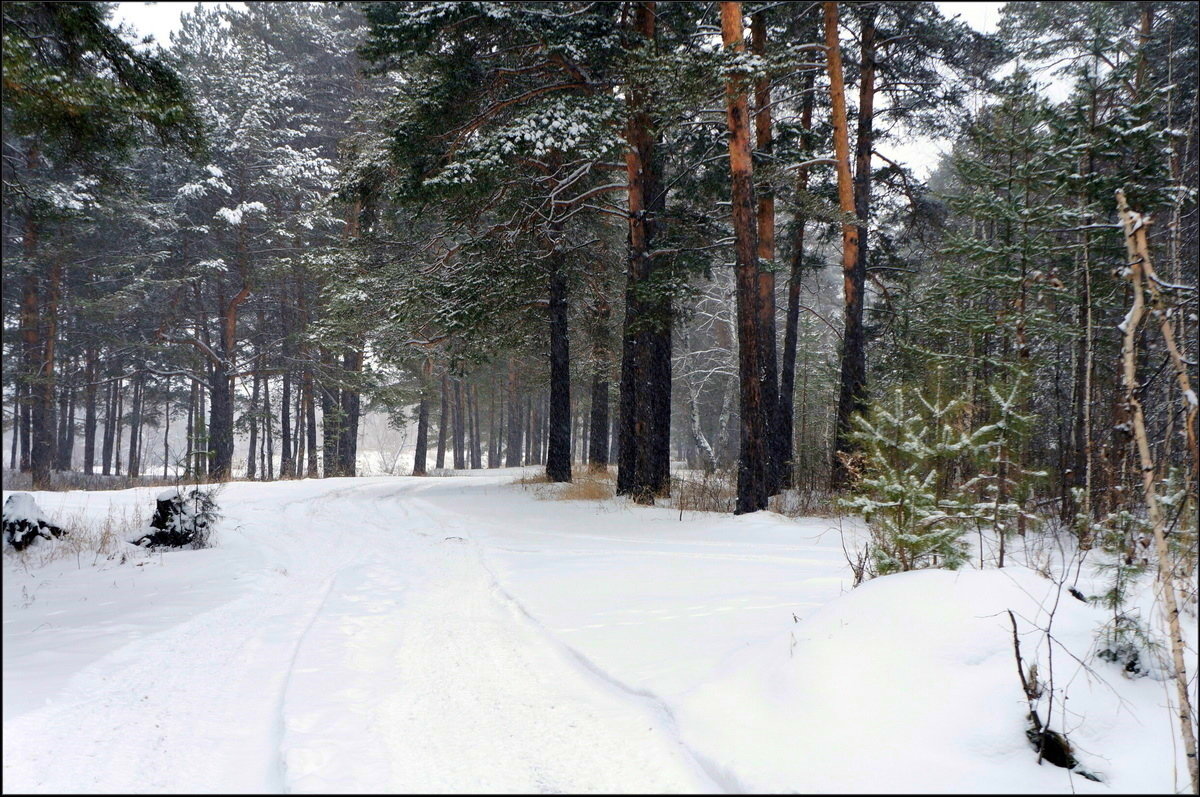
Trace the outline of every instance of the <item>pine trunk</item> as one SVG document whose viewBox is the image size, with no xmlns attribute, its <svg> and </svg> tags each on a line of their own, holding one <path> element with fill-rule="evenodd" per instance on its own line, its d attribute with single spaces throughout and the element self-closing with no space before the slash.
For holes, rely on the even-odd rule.
<svg viewBox="0 0 1200 797">
<path fill-rule="evenodd" d="M 835 449 L 831 474 L 832 485 L 836 490 L 847 486 L 849 472 L 842 458 L 852 453 L 853 447 L 848 437 L 852 414 L 863 406 L 865 399 L 861 392 L 865 384 L 863 352 L 862 305 L 861 287 L 865 273 L 859 275 L 858 239 L 859 227 L 854 224 L 842 223 L 843 247 L 842 260 L 845 319 L 842 346 L 840 390 L 835 431 Z M 855 214 L 855 189 L 851 175 L 847 116 L 838 29 L 838 2 L 824 2 L 824 21 L 830 88 L 834 142 L 840 209 L 846 214 Z"/>
<path fill-rule="evenodd" d="M 281 418 L 280 449 L 280 458 L 279 478 L 284 479 L 291 479 L 294 474 L 293 443 L 291 421 L 291 407 L 292 403 L 291 390 L 291 372 L 285 371 L 282 377 L 282 385 L 280 407 Z"/>
<path fill-rule="evenodd" d="M 465 420 L 462 378 L 455 377 L 453 381 L 453 405 L 452 409 L 453 425 L 453 467 L 457 470 L 466 468 L 465 451 Z"/>
<path fill-rule="evenodd" d="M 639 295 L 657 268 L 651 254 L 658 221 L 665 206 L 665 193 L 661 188 L 660 165 L 656 159 L 650 109 L 654 103 L 647 85 L 639 84 L 628 87 L 630 118 L 626 127 L 629 222 L 629 249 L 620 384 L 617 494 L 629 495 L 638 503 L 653 503 L 655 496 L 669 493 L 670 375 L 672 308 L 669 294 L 649 298 Z M 635 6 L 634 29 L 652 52 L 655 46 L 655 2 L 640 2 Z"/>
<path fill-rule="evenodd" d="M 96 389 L 97 371 L 97 352 L 95 347 L 88 347 L 85 354 L 85 368 L 84 377 L 85 381 L 84 398 L 84 439 L 83 472 L 88 475 L 92 475 L 94 469 L 97 425 Z"/>
<path fill-rule="evenodd" d="M 522 418 L 519 388 L 519 380 L 514 359 L 509 358 L 508 365 L 507 397 L 508 417 L 505 463 L 505 467 L 516 467 L 522 465 Z"/>
<path fill-rule="evenodd" d="M 731 198 L 735 245 L 741 432 L 735 515 L 766 509 L 768 494 L 766 476 L 767 440 L 762 394 L 763 382 L 762 334 L 760 329 L 758 249 L 748 107 L 743 77 L 733 74 L 726 81 L 726 102 L 731 180 Z M 724 0 L 720 4 L 723 45 L 739 53 L 744 51 L 744 33 L 741 3 Z"/>
<path fill-rule="evenodd" d="M 144 376 L 138 375 L 134 380 L 132 386 L 130 424 L 130 435 L 127 473 L 130 478 L 135 478 L 140 475 L 139 470 L 140 463 L 139 446 L 142 421 L 142 404 Z"/>
<path fill-rule="evenodd" d="M 439 470 L 445 468 L 445 455 L 447 432 L 449 421 L 449 389 L 447 376 L 444 372 L 441 378 L 441 399 L 435 467 Z"/>
<path fill-rule="evenodd" d="M 357 442 L 361 399 L 357 384 L 357 378 L 361 374 L 363 362 L 363 349 L 355 347 L 344 353 L 342 366 L 352 381 L 351 386 L 343 388 L 340 392 L 340 403 L 338 452 L 339 476 L 356 476 Z"/>
<path fill-rule="evenodd" d="M 428 420 L 428 399 L 423 390 L 418 407 L 418 420 L 413 472 L 413 476 L 427 476 Z"/>
<path fill-rule="evenodd" d="M 251 399 L 248 413 L 249 435 L 247 463 L 245 476 L 247 480 L 254 480 L 257 473 L 258 435 L 258 412 L 261 378 L 257 371 L 253 378 Z"/>
<path fill-rule="evenodd" d="M 790 488 L 794 486 L 794 395 L 800 301 L 800 291 L 803 275 L 805 229 L 806 218 L 797 212 L 794 221 L 783 352 L 780 374 L 780 390 L 774 434 L 779 450 L 777 457 L 783 472 L 781 487 Z M 801 127 L 806 135 L 811 131 L 814 100 L 815 73 L 810 71 L 804 79 L 804 92 L 801 102 Z M 797 190 L 802 195 L 808 192 L 809 172 L 808 167 L 800 167 L 797 177 Z"/>
<path fill-rule="evenodd" d="M 304 406 L 306 442 L 305 446 L 306 462 L 306 476 L 315 479 L 318 475 L 316 407 L 315 386 L 310 365 L 305 371 L 302 389 L 302 402 Z"/>
<path fill-rule="evenodd" d="M 119 476 L 121 472 L 121 451 L 123 430 L 124 408 L 124 393 L 120 381 L 116 382 L 115 405 L 113 456 L 113 474 Z"/>
<path fill-rule="evenodd" d="M 472 426 L 472 468 L 477 469 L 482 469 L 482 439 L 480 426 L 479 409 L 479 404 L 477 386 L 473 384 L 470 389 L 470 395 Z"/>
<path fill-rule="evenodd" d="M 546 473 L 550 482 L 570 482 L 572 478 L 571 461 L 571 440 L 569 335 L 567 312 L 567 280 L 561 254 L 557 251 L 550 258 L 549 293 L 550 385 L 548 431 L 549 440 L 546 461 Z"/>
<path fill-rule="evenodd" d="M 773 189 L 769 181 L 760 179 L 755 187 L 757 192 L 757 211 L 758 301 L 761 371 L 760 388 L 766 440 L 764 469 L 768 495 L 780 493 L 783 479 L 783 462 L 780 458 L 782 445 L 779 439 L 778 417 L 779 381 L 778 374 L 774 259 L 775 255 L 775 203 Z M 764 163 L 768 163 L 773 149 L 770 78 L 762 77 L 755 84 L 755 127 L 756 147 Z M 752 25 L 752 51 L 762 57 L 766 54 L 766 11 L 760 11 L 754 15 Z"/>
</svg>

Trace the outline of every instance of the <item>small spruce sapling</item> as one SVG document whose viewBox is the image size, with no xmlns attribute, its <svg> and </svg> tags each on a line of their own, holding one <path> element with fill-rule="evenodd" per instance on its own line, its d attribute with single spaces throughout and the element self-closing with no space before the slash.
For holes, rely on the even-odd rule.
<svg viewBox="0 0 1200 797">
<path fill-rule="evenodd" d="M 998 546 L 997 565 L 1004 567 L 1007 538 L 1015 531 L 1023 536 L 1028 528 L 1041 522 L 1037 515 L 1027 510 L 1035 480 L 1047 477 L 1045 472 L 1028 470 L 1022 467 L 1020 452 L 1028 436 L 1034 416 L 1020 413 L 1017 409 L 1024 399 L 1027 380 L 1023 374 L 1019 374 L 1003 391 L 992 385 L 987 386 L 997 419 L 972 433 L 968 447 L 982 456 L 981 472 L 963 485 L 963 491 L 977 491 L 979 498 L 970 509 L 977 520 L 990 525 Z"/>
<path fill-rule="evenodd" d="M 971 515 L 961 490 L 951 485 L 950 470 L 955 460 L 978 444 L 958 426 L 966 402 L 960 397 L 943 401 L 936 390 L 932 400 L 916 392 L 916 402 L 907 401 L 905 391 L 898 389 L 889 405 L 876 404 L 868 416 L 855 416 L 856 429 L 851 438 L 861 446 L 864 470 L 855 495 L 841 502 L 844 508 L 863 514 L 870 533 L 867 575 L 873 576 L 937 566 L 955 569 L 966 561 L 967 550 L 962 538 Z"/>
</svg>

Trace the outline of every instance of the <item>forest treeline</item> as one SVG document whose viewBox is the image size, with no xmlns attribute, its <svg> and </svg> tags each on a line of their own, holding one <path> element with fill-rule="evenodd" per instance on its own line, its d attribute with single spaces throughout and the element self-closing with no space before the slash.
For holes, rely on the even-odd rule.
<svg viewBox="0 0 1200 797">
<path fill-rule="evenodd" d="M 955 486 L 1006 509 L 1015 528 L 1038 514 L 1098 524 L 1140 500 L 1141 464 L 1122 358 L 1128 342 L 1154 473 L 1194 493 L 1196 397 L 1181 386 L 1196 375 L 1196 3 L 1008 3 L 996 34 L 982 34 L 925 2 L 534 2 L 252 3 L 187 11 L 166 50 L 115 32 L 109 3 L 4 4 L 4 372 L 6 464 L 46 487 L 53 472 L 261 479 L 354 475 L 363 413 L 380 410 L 416 434 L 415 471 L 543 463 L 550 481 L 571 480 L 573 468 L 617 466 L 617 491 L 648 504 L 671 490 L 671 463 L 737 472 L 737 512 L 757 511 L 786 488 L 839 491 L 879 477 L 890 456 L 878 443 L 907 429 L 950 429 L 973 442 L 893 446 L 891 468 L 935 473 L 937 503 Z M 1134 287 L 1116 197 L 1119 188 L 1146 227 L 1156 269 Z M 897 153 L 913 140 L 953 142 L 927 178 Z M 1122 323 L 1142 293 L 1154 305 L 1130 342 Z M 1050 79 L 1066 99 L 1054 101 L 1039 84 Z"/>
</svg>

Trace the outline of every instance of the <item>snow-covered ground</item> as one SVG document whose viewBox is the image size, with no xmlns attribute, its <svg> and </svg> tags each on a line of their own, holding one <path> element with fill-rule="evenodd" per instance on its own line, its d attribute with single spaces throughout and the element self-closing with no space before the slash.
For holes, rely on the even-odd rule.
<svg viewBox="0 0 1200 797">
<path fill-rule="evenodd" d="M 831 792 L 1168 792 L 1184 788 L 1186 769 L 1172 729 L 1167 681 L 1130 677 L 1093 655 L 1095 630 L 1108 616 L 1028 569 L 915 573 L 883 578 L 852 591 L 837 519 L 692 514 L 609 501 L 546 501 L 550 488 L 509 484 L 520 472 L 501 469 L 422 479 L 399 477 L 228 484 L 218 498 L 225 515 L 212 550 L 42 561 L 6 554 L 3 575 L 3 773 L 6 792 L 826 791 Z M 1050 727 L 1068 732 L 1082 766 L 1102 783 L 1038 761 L 1024 736 L 1028 706 L 1017 678 L 1008 610 L 1018 619 L 1023 654 L 1048 678 L 1051 649 L 1056 690 L 1066 689 L 1066 720 L 1057 701 Z M 51 519 L 152 511 L 156 488 L 33 494 Z"/>
</svg>

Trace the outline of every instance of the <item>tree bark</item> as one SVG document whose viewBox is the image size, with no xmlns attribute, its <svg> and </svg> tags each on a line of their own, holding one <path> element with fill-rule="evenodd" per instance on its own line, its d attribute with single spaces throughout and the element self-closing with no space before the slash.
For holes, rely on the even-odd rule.
<svg viewBox="0 0 1200 797">
<path fill-rule="evenodd" d="M 265 461 L 260 471 L 268 481 L 274 479 L 274 440 L 271 421 L 272 413 L 272 407 L 270 395 L 269 378 L 264 378 L 262 387 L 263 407 L 263 421 L 264 451 Z"/>
<path fill-rule="evenodd" d="M 655 285 L 658 267 L 651 255 L 657 224 L 665 207 L 665 193 L 661 188 L 660 167 L 655 152 L 650 109 L 653 104 L 650 88 L 642 83 L 628 86 L 629 120 L 626 127 L 629 222 L 629 253 L 625 299 L 626 309 L 623 333 L 619 407 L 619 429 L 617 494 L 630 496 L 639 503 L 653 503 L 655 496 L 669 494 L 670 389 L 672 302 L 665 285 Z M 656 35 L 655 2 L 640 2 L 635 6 L 633 27 L 653 53 Z"/>
<path fill-rule="evenodd" d="M 427 476 L 428 420 L 428 400 L 424 387 L 418 406 L 418 419 L 416 443 L 413 472 L 413 476 Z"/>
<path fill-rule="evenodd" d="M 779 458 L 783 447 L 779 439 L 778 414 L 779 384 L 776 346 L 775 255 L 775 201 L 773 189 L 769 181 L 760 179 L 755 187 L 757 192 L 758 320 L 760 336 L 761 384 L 760 390 L 766 439 L 764 469 L 768 495 L 779 494 L 783 479 L 783 461 Z M 773 151 L 770 79 L 763 76 L 755 84 L 755 126 L 756 148 L 765 162 Z M 760 11 L 752 17 L 752 51 L 761 56 L 766 55 L 766 11 Z"/>
<path fill-rule="evenodd" d="M 536 427 L 534 405 L 530 396 L 526 393 L 524 400 L 523 420 L 524 426 L 525 452 L 524 465 L 536 464 L 537 448 L 535 437 L 535 431 Z"/>
<path fill-rule="evenodd" d="M 55 260 L 49 271 L 44 315 L 35 325 L 35 347 L 36 381 L 33 392 L 33 406 L 31 414 L 31 433 L 30 466 L 33 490 L 49 489 L 55 451 L 56 433 L 54 420 L 55 364 L 57 329 L 57 308 L 61 274 L 61 264 Z M 27 256 L 32 258 L 35 244 L 27 242 Z"/>
<path fill-rule="evenodd" d="M 762 334 L 760 329 L 758 249 L 748 107 L 743 77 L 733 74 L 727 79 L 726 102 L 731 178 L 731 195 L 735 244 L 741 433 L 738 466 L 738 483 L 735 515 L 766 509 L 768 494 L 766 464 L 767 452 L 766 429 L 762 396 Z M 722 0 L 721 5 L 722 40 L 725 47 L 736 52 L 744 52 L 744 35 L 741 3 Z"/>
<path fill-rule="evenodd" d="M 83 472 L 88 475 L 92 475 L 94 469 L 97 423 L 96 403 L 97 353 L 95 346 L 90 346 L 85 350 L 84 429 Z"/>
<path fill-rule="evenodd" d="M 505 467 L 516 467 L 522 465 L 522 418 L 519 389 L 519 381 L 514 359 L 510 357 L 508 363 L 507 397 L 508 415 L 507 438 L 505 456 Z"/>
<path fill-rule="evenodd" d="M 197 383 L 197 390 L 198 404 L 195 419 L 195 427 L 194 431 L 196 444 L 193 451 L 195 459 L 192 469 L 193 474 L 198 475 L 206 473 L 206 469 L 209 456 L 209 443 L 208 432 L 205 420 L 206 414 L 207 395 L 204 385 Z"/>
<path fill-rule="evenodd" d="M 59 470 L 68 471 L 72 469 L 75 438 L 76 406 L 77 402 L 78 360 L 72 357 L 69 380 L 61 387 L 59 405 L 59 433 L 58 450 L 55 467 Z"/>
<path fill-rule="evenodd" d="M 1139 327 L 1145 312 L 1144 290 L 1154 282 L 1142 217 L 1129 209 L 1123 191 L 1116 192 L 1118 209 L 1124 228 L 1128 265 L 1126 270 L 1133 289 L 1133 305 L 1123 324 L 1122 360 L 1124 385 L 1141 467 L 1143 492 L 1155 543 L 1164 609 L 1170 633 L 1174 675 L 1177 691 L 1177 713 L 1193 792 L 1200 792 L 1200 771 L 1185 656 L 1186 647 L 1181 630 L 1178 603 L 1170 554 L 1166 540 L 1165 524 L 1155 486 L 1155 469 L 1145 425 L 1144 412 L 1138 395 L 1139 387 L 1136 371 L 1136 344 Z M 1160 311 L 1157 287 L 1151 287 L 1156 312 L 1163 327 L 1170 328 L 1167 316 Z M 1179 360 L 1172 338 L 1167 338 L 1173 359 Z M 1190 441 L 1195 455 L 1195 435 Z M 1180 372 L 1186 381 L 1186 366 Z"/>
<path fill-rule="evenodd" d="M 488 469 L 499 467 L 500 445 L 500 437 L 499 430 L 503 424 L 502 405 L 498 400 L 498 390 L 494 374 L 490 380 L 492 389 L 489 403 L 488 420 L 489 433 L 488 438 Z"/>
<path fill-rule="evenodd" d="M 105 392 L 105 414 L 101 456 L 102 460 L 102 475 L 110 475 L 111 467 L 114 437 L 115 393 L 117 381 L 109 382 Z"/>
<path fill-rule="evenodd" d="M 306 475 L 310 478 L 316 478 L 318 474 L 316 421 L 316 403 L 314 393 L 313 375 L 310 364 L 305 370 L 302 388 L 302 401 L 305 413 L 306 455 Z"/>
<path fill-rule="evenodd" d="M 281 457 L 279 475 L 280 479 L 291 479 L 294 475 L 293 443 L 291 423 L 291 407 L 292 403 L 291 390 L 291 375 L 290 371 L 285 371 L 282 377 L 282 386 L 280 406 L 281 418 L 281 434 L 280 439 Z"/>
<path fill-rule="evenodd" d="M 435 467 L 440 470 L 444 468 L 447 431 L 449 423 L 449 389 L 447 376 L 444 372 L 441 377 L 441 399 L 436 457 L 435 462 Z"/>
<path fill-rule="evenodd" d="M 22 388 L 19 379 L 14 389 L 13 435 L 11 440 L 10 457 L 10 470 L 16 470 L 18 463 L 18 453 L 21 429 L 20 418 L 20 409 L 22 398 Z"/>
<path fill-rule="evenodd" d="M 780 377 L 780 390 L 775 427 L 775 440 L 780 449 L 777 457 L 783 473 L 781 487 L 790 488 L 794 486 L 794 398 L 800 295 L 804 264 L 805 216 L 797 211 L 794 221 L 783 353 Z M 803 85 L 804 94 L 801 100 L 801 127 L 806 136 L 811 131 L 814 100 L 815 73 L 810 70 L 805 77 Z M 801 197 L 808 192 L 809 172 L 808 167 L 800 167 L 797 176 L 797 191 Z"/>
<path fill-rule="evenodd" d="M 461 377 L 456 377 L 452 380 L 453 388 L 453 406 L 452 411 L 454 432 L 453 439 L 453 465 L 455 469 L 463 469 L 467 467 L 465 457 L 465 418 L 463 396 L 463 386 Z"/>
<path fill-rule="evenodd" d="M 344 352 L 342 366 L 351 383 L 339 391 L 339 416 L 337 452 L 340 476 L 356 476 L 357 442 L 361 399 L 357 381 L 362 371 L 363 359 L 363 350 L 359 347 L 354 347 Z"/>
<path fill-rule="evenodd" d="M 546 461 L 546 473 L 550 482 L 570 482 L 572 478 L 571 457 L 570 373 L 567 292 L 567 279 L 561 253 L 556 250 L 550 258 L 549 292 L 550 384 L 548 431 L 549 440 Z"/>
<path fill-rule="evenodd" d="M 251 399 L 248 414 L 249 434 L 247 464 L 245 476 L 247 480 L 255 480 L 257 472 L 258 437 L 258 411 L 260 392 L 261 375 L 256 371 L 253 378 Z"/>
<path fill-rule="evenodd" d="M 854 450 L 849 437 L 852 414 L 864 407 L 865 363 L 863 356 L 862 302 L 861 288 L 865 272 L 860 275 L 859 242 L 859 226 L 843 222 L 843 252 L 842 260 L 845 319 L 842 346 L 840 390 L 835 433 L 834 457 L 831 469 L 831 483 L 836 490 L 847 486 L 849 472 L 842 459 Z M 837 169 L 839 204 L 844 214 L 855 214 L 855 191 L 850 172 L 848 128 L 840 47 L 838 35 L 838 3 L 824 2 L 824 21 Z"/>
<path fill-rule="evenodd" d="M 163 479 L 167 479 L 169 475 L 170 449 L 169 444 L 171 409 L 170 378 L 168 378 L 164 384 L 163 417 L 164 421 L 163 442 Z"/>
<path fill-rule="evenodd" d="M 590 424 L 588 452 L 588 463 L 592 470 L 603 471 L 607 469 L 609 458 L 609 383 L 599 369 L 593 376 L 591 391 Z"/>
<path fill-rule="evenodd" d="M 470 388 L 471 421 L 472 431 L 472 469 L 482 469 L 482 439 L 480 426 L 478 393 L 476 385 L 472 384 Z"/>
<path fill-rule="evenodd" d="M 124 408 L 123 403 L 124 393 L 121 387 L 121 382 L 118 380 L 116 384 L 115 403 L 113 454 L 114 459 L 113 466 L 113 474 L 119 476 L 121 471 L 121 464 L 120 460 L 121 452 L 123 429 Z"/>
<path fill-rule="evenodd" d="M 142 421 L 142 410 L 144 375 L 140 374 L 133 379 L 131 395 L 130 434 L 127 474 L 131 479 L 140 476 L 140 463 L 139 446 Z"/>
</svg>

